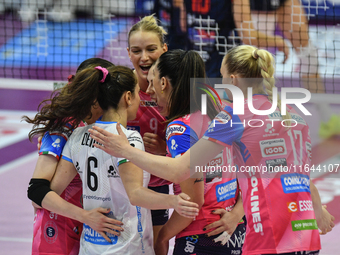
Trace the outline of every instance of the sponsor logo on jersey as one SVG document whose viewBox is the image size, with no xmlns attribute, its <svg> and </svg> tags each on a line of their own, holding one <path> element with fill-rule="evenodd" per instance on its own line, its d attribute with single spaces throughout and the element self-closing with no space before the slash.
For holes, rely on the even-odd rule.
<svg viewBox="0 0 340 255">
<path fill-rule="evenodd" d="M 294 231 L 311 230 L 318 229 L 317 223 L 315 219 L 308 219 L 304 220 L 291 221 L 292 229 Z"/>
<path fill-rule="evenodd" d="M 265 134 L 264 133 L 263 137 L 274 136 L 276 136 L 280 134 L 276 132 L 275 134 L 275 129 L 272 124 L 267 123 L 269 124 L 266 125 Z"/>
<path fill-rule="evenodd" d="M 231 254 L 241 254 L 242 247 L 244 243 L 246 233 L 245 228 L 244 226 L 240 225 L 238 225 L 237 229 L 238 230 L 233 233 L 234 238 L 230 238 L 227 243 L 227 248 L 228 246 L 231 251 Z M 244 223 L 243 221 L 242 219 L 242 223 Z M 241 226 L 241 230 L 240 228 Z"/>
<path fill-rule="evenodd" d="M 205 182 L 208 183 L 215 183 L 221 181 L 222 175 L 222 171 L 215 171 L 211 172 L 207 171 L 205 177 Z"/>
<path fill-rule="evenodd" d="M 143 143 L 142 140 L 143 139 L 139 136 L 130 136 L 128 139 L 129 142 L 138 141 L 136 142 Z"/>
<path fill-rule="evenodd" d="M 237 183 L 236 179 L 233 179 L 233 180 L 217 185 L 216 184 L 215 190 L 216 192 L 217 202 L 225 201 L 231 198 L 235 197 L 237 188 Z"/>
<path fill-rule="evenodd" d="M 273 113 L 269 114 L 268 113 L 268 117 L 269 119 L 278 120 L 282 120 L 282 116 L 280 112 L 281 111 L 274 111 Z"/>
<path fill-rule="evenodd" d="M 78 173 L 81 174 L 83 171 L 80 170 L 80 166 L 78 161 L 77 160 L 75 167 Z"/>
<path fill-rule="evenodd" d="M 268 171 L 269 172 L 281 172 L 282 168 L 282 167 L 287 166 L 287 162 L 286 158 L 276 158 L 278 159 L 265 160 Z"/>
<path fill-rule="evenodd" d="M 209 166 L 213 166 L 222 165 L 223 163 L 223 158 L 221 157 L 216 157 L 210 161 L 207 165 Z"/>
<path fill-rule="evenodd" d="M 47 243 L 51 244 L 55 242 L 58 236 L 58 230 L 57 226 L 54 221 L 47 221 L 44 227 L 44 237 Z"/>
<path fill-rule="evenodd" d="M 166 139 L 169 140 L 169 138 L 173 136 L 174 135 L 179 135 L 183 134 L 186 130 L 187 128 L 185 126 L 177 124 L 172 124 L 167 127 L 166 134 Z"/>
<path fill-rule="evenodd" d="M 223 151 L 221 152 L 213 159 L 206 165 L 209 166 L 218 166 L 218 165 L 220 166 L 224 165 L 223 156 Z"/>
<path fill-rule="evenodd" d="M 283 155 L 287 154 L 287 151 L 285 142 L 286 141 L 282 138 L 279 139 L 263 140 L 259 142 L 261 150 L 262 157 L 269 157 Z"/>
<path fill-rule="evenodd" d="M 136 205 L 137 212 L 138 224 L 137 228 L 139 233 L 140 232 L 143 232 L 143 229 L 141 219 L 142 218 L 141 207 L 137 206 Z"/>
<path fill-rule="evenodd" d="M 84 240 L 87 242 L 99 245 L 113 245 L 117 243 L 118 239 L 118 237 L 109 233 L 110 232 L 105 232 L 106 235 L 110 238 L 111 242 L 112 243 L 110 243 L 104 239 L 101 235 L 90 227 L 88 225 L 84 224 L 83 226 Z"/>
<path fill-rule="evenodd" d="M 52 144 L 52 146 L 56 148 L 60 148 L 60 144 L 61 142 L 60 138 L 57 138 Z"/>
<path fill-rule="evenodd" d="M 296 202 L 289 202 L 291 203 L 287 203 L 289 213 L 290 212 L 297 212 L 298 211 L 297 204 Z"/>
<path fill-rule="evenodd" d="M 297 173 L 292 173 L 294 174 L 285 174 L 281 175 L 281 182 L 283 189 L 284 193 L 289 194 L 289 193 L 306 192 L 310 192 L 310 180 L 308 175 L 301 174 Z"/>
<path fill-rule="evenodd" d="M 312 211 L 313 211 L 313 204 L 311 200 L 301 200 L 297 202 L 295 201 L 287 203 L 288 207 L 288 211 L 291 213 L 295 212 Z"/>
<path fill-rule="evenodd" d="M 171 150 L 176 150 L 178 147 L 178 143 L 177 145 L 175 139 L 171 139 L 170 142 L 171 140 Z"/>
<path fill-rule="evenodd" d="M 192 235 L 194 236 L 190 236 L 186 237 L 186 245 L 184 249 L 185 252 L 188 253 L 193 253 L 195 248 L 195 244 L 198 242 L 199 236 L 197 235 Z"/>
<path fill-rule="evenodd" d="M 156 102 L 152 101 L 142 100 L 140 100 L 140 106 L 143 107 L 156 107 L 158 106 Z"/>
<path fill-rule="evenodd" d="M 118 171 L 115 166 L 111 165 L 110 164 L 108 171 L 108 177 L 119 178 L 120 178 L 119 172 Z"/>
<path fill-rule="evenodd" d="M 306 126 L 307 125 L 305 121 L 301 116 L 296 113 L 290 113 L 291 119 L 295 120 L 298 124 L 301 124 Z"/>
<path fill-rule="evenodd" d="M 217 122 L 219 123 L 214 123 L 215 125 L 218 124 L 224 124 L 228 123 L 229 120 L 231 120 L 231 115 L 227 112 L 223 110 L 222 111 L 218 113 L 218 114 L 213 121 L 213 122 Z"/>
<path fill-rule="evenodd" d="M 259 182 L 258 178 L 255 176 L 255 172 L 249 172 L 250 180 L 251 191 L 250 192 L 250 205 L 252 214 L 251 215 L 252 217 L 248 220 L 252 220 L 255 233 L 263 233 L 263 227 L 262 222 L 260 208 L 259 195 L 259 187 L 258 189 Z"/>
</svg>

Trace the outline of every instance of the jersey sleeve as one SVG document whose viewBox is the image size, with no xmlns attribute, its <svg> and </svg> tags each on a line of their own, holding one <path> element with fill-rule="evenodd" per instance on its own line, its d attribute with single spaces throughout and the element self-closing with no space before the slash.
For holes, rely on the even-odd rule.
<svg viewBox="0 0 340 255">
<path fill-rule="evenodd" d="M 46 132 L 42 139 L 40 151 L 39 149 L 39 155 L 52 155 L 58 159 L 59 160 L 61 156 L 64 147 L 66 143 L 72 132 L 69 127 L 65 127 L 60 131 L 50 131 Z"/>
<path fill-rule="evenodd" d="M 190 149 L 190 147 L 198 141 L 198 137 L 196 133 L 187 125 L 181 121 L 173 121 L 168 125 L 166 133 L 166 142 L 168 149 L 169 153 L 170 153 L 172 158 L 178 157 L 179 156 L 183 154 L 188 150 Z"/>
<path fill-rule="evenodd" d="M 244 127 L 243 123 L 238 115 L 233 115 L 233 110 L 230 106 L 226 106 L 214 119 L 210 124 L 208 128 L 203 137 L 203 138 L 220 144 L 224 146 L 228 145 L 232 145 L 233 142 L 240 140 L 244 131 Z"/>
<path fill-rule="evenodd" d="M 127 136 L 127 138 L 131 146 L 139 149 L 144 151 L 145 150 L 143 141 L 141 136 L 139 132 L 135 131 L 131 131 L 126 134 Z M 129 162 L 129 160 L 125 158 L 118 158 L 118 166 L 123 163 Z"/>
</svg>

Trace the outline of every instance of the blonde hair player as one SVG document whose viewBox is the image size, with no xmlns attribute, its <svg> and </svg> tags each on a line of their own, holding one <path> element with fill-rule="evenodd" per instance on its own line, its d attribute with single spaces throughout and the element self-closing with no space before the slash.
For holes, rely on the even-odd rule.
<svg viewBox="0 0 340 255">
<path fill-rule="evenodd" d="M 251 120 L 264 121 L 271 116 L 254 115 L 245 103 L 244 115 L 234 114 L 232 106 L 226 106 L 222 112 L 218 114 L 204 135 L 198 142 L 179 158 L 165 160 L 153 155 L 141 153 L 133 148 L 129 148 L 125 137 L 114 135 L 97 128 L 90 131 L 92 137 L 103 145 L 95 145 L 113 155 L 125 156 L 141 167 L 145 167 L 152 173 L 177 182 L 190 177 L 190 169 L 194 170 L 196 166 L 203 166 L 226 146 L 233 145 L 235 161 L 239 168 L 238 179 L 242 193 L 243 206 L 247 220 L 246 236 L 243 249 L 246 254 L 304 254 L 305 250 L 313 254 L 318 254 L 321 248 L 318 227 L 323 235 L 334 228 L 334 217 L 322 206 L 318 191 L 310 180 L 309 172 L 303 170 L 311 161 L 309 152 L 310 144 L 309 127 L 303 119 L 291 106 L 287 110 L 291 116 L 298 117 L 298 123 L 287 128 L 282 125 L 283 118 L 273 122 L 273 127 L 264 126 L 254 127 L 247 125 L 231 125 L 231 121 L 239 123 L 247 123 Z M 260 50 L 250 45 L 242 45 L 234 48 L 225 56 L 221 65 L 221 73 L 225 83 L 232 84 L 242 90 L 247 101 L 251 98 L 255 109 L 268 109 L 276 102 L 271 100 L 270 95 L 275 83 L 270 81 L 273 77 L 274 71 L 273 67 L 274 61 L 272 56 L 267 50 Z M 227 119 L 230 121 L 214 125 L 220 119 Z M 286 167 L 298 170 L 287 173 Z M 262 171 L 251 171 L 246 169 L 256 169 L 255 166 Z M 247 93 L 249 87 L 252 87 L 252 94 Z M 275 115 L 281 116 L 278 107 Z M 168 171 L 159 171 L 158 167 Z M 271 132 L 266 132 L 269 127 Z M 267 170 L 263 170 L 265 165 Z"/>
<path fill-rule="evenodd" d="M 166 155 L 165 131 L 166 127 L 165 119 L 157 110 L 157 105 L 146 92 L 147 88 L 149 84 L 147 78 L 149 71 L 151 67 L 159 57 L 162 54 L 168 50 L 165 40 L 166 31 L 157 24 L 157 19 L 152 15 L 144 17 L 138 22 L 132 26 L 128 34 L 128 45 L 127 49 L 129 57 L 134 67 L 134 73 L 136 74 L 140 90 L 139 94 L 141 101 L 136 118 L 128 122 L 128 129 L 136 130 L 142 135 L 146 151 L 158 155 Z M 168 219 L 168 210 L 152 210 L 153 230 L 155 243 L 159 231 Z M 149 184 L 149 188 L 157 192 L 168 194 L 170 182 L 152 175 Z"/>
</svg>

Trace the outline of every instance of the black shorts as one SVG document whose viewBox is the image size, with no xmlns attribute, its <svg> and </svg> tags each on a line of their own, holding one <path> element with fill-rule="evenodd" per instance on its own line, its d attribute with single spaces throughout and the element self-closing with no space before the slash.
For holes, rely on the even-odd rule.
<svg viewBox="0 0 340 255">
<path fill-rule="evenodd" d="M 288 0 L 250 0 L 250 6 L 251 10 L 256 11 L 274 11 L 284 5 L 284 3 Z"/>
<path fill-rule="evenodd" d="M 167 209 L 164 209 L 160 210 L 151 210 L 152 222 L 153 226 L 161 226 L 165 224 L 168 220 L 169 216 L 169 210 Z M 169 185 L 162 185 L 164 186 L 152 187 L 147 187 L 150 189 L 156 192 L 165 194 L 169 194 Z"/>
<path fill-rule="evenodd" d="M 208 237 L 204 234 L 183 237 L 176 239 L 175 244 L 174 250 L 173 254 L 178 255 L 186 255 L 190 254 L 201 255 L 230 255 L 234 254 L 238 255 L 242 254 L 242 248 L 245 236 L 246 227 L 247 226 L 243 223 L 238 225 L 238 226 L 228 242 L 222 246 L 220 242 L 215 243 L 214 239 L 218 237 L 220 234 L 214 236 Z"/>
<path fill-rule="evenodd" d="M 300 251 L 296 252 L 283 253 L 277 254 L 262 254 L 265 255 L 318 255 L 319 253 L 319 251 Z M 259 255 L 261 255 L 260 253 Z"/>
</svg>

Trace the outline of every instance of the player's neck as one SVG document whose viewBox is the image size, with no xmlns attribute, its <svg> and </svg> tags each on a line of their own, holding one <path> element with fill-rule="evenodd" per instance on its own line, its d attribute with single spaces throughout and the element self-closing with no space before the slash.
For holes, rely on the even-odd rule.
<svg viewBox="0 0 340 255">
<path fill-rule="evenodd" d="M 127 112 L 122 110 L 116 110 L 118 111 L 111 109 L 105 111 L 103 115 L 101 120 L 107 122 L 119 122 L 122 126 L 126 127 L 127 125 Z"/>
<path fill-rule="evenodd" d="M 140 80 L 142 81 L 138 81 L 139 86 L 141 91 L 146 92 L 147 89 L 149 84 L 148 83 L 146 80 Z"/>
</svg>

